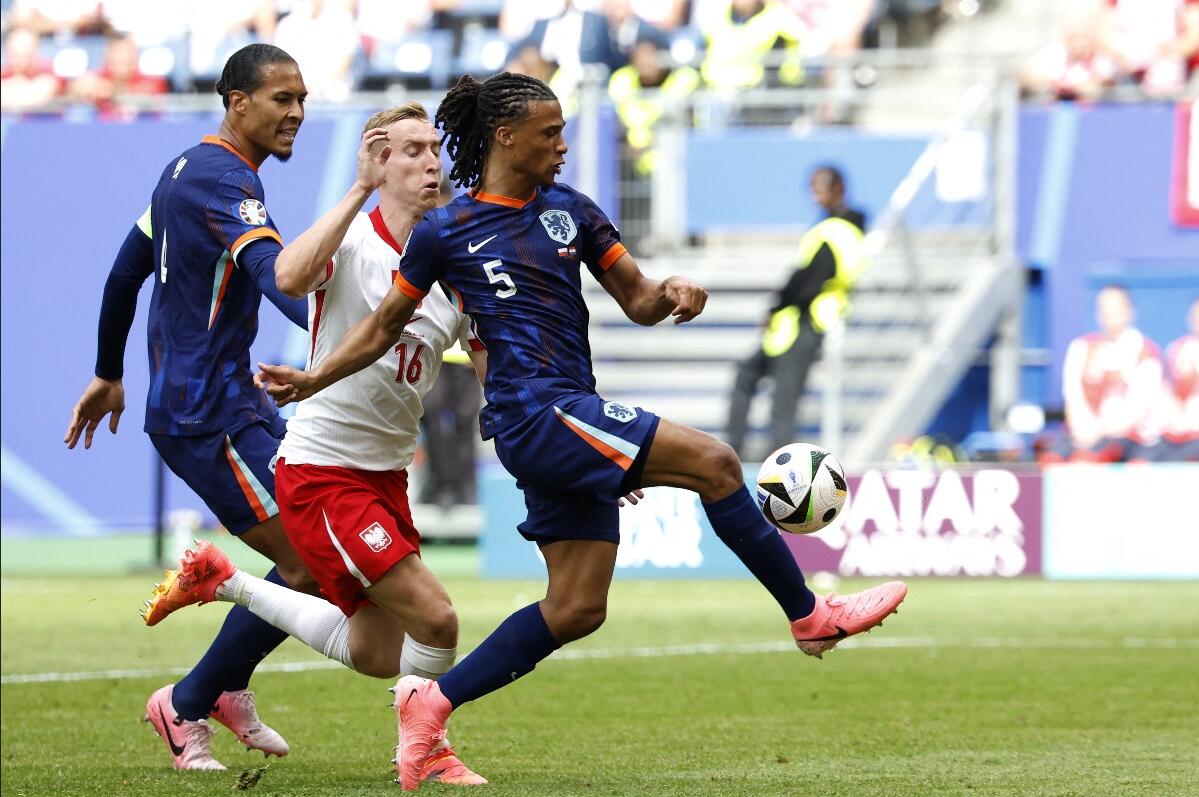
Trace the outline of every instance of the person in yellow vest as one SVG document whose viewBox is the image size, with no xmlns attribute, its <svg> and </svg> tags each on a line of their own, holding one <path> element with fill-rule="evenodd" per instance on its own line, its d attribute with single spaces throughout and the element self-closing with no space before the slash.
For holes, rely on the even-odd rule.
<svg viewBox="0 0 1199 797">
<path fill-rule="evenodd" d="M 767 72 L 763 61 L 781 44 L 784 57 L 777 74 L 778 82 L 786 87 L 803 83 L 804 71 L 800 43 L 806 31 L 803 21 L 782 0 L 731 0 L 726 9 L 698 22 L 707 39 L 706 55 L 701 68 L 702 78 L 713 90 L 726 94 L 763 85 Z"/>
<path fill-rule="evenodd" d="M 852 288 L 867 264 L 864 214 L 845 205 L 845 182 L 840 170 L 826 165 L 814 171 L 810 179 L 811 197 L 825 212 L 825 218 L 810 228 L 800 241 L 796 266 L 771 309 L 759 349 L 740 364 L 732 393 L 726 434 L 729 444 L 742 454 L 750 404 L 762 378 L 772 377 L 774 386 L 770 425 L 771 451 L 794 440 L 798 406 L 811 365 L 818 357 L 825 330 L 848 313 Z"/>
<path fill-rule="evenodd" d="M 609 80 L 609 94 L 626 131 L 626 141 L 635 157 L 635 167 L 639 175 L 648 176 L 654 169 L 653 129 L 671 102 L 679 102 L 698 88 L 700 81 L 699 73 L 691 67 L 670 68 L 665 60 L 666 52 L 657 41 L 646 39 L 636 43 L 630 53 L 630 63 L 613 72 Z"/>
</svg>

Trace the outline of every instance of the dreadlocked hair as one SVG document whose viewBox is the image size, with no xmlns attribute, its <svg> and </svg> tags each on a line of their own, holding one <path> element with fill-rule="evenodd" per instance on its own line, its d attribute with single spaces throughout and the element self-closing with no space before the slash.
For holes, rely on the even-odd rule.
<svg viewBox="0 0 1199 797">
<path fill-rule="evenodd" d="M 443 132 L 442 143 L 454 163 L 448 178 L 457 185 L 466 188 L 477 186 L 480 181 L 493 134 L 498 127 L 522 118 L 529 112 L 527 106 L 530 101 L 557 100 L 556 96 L 546 83 L 529 76 L 505 72 L 496 75 L 481 83 L 469 75 L 462 76 L 441 102 L 436 112 L 435 123 Z"/>
</svg>

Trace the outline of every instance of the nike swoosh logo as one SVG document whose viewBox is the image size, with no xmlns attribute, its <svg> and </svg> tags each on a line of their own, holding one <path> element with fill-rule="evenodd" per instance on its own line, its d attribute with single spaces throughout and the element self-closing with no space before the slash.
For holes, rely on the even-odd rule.
<svg viewBox="0 0 1199 797">
<path fill-rule="evenodd" d="M 169 729 L 171 724 L 166 720 L 164 713 L 160 705 L 159 710 L 164 732 L 169 746 L 176 757 L 181 756 L 184 752 L 185 748 L 176 744 Z"/>
<path fill-rule="evenodd" d="M 845 638 L 849 635 L 848 632 L 839 626 L 835 626 L 837 633 L 821 637 L 819 637 L 801 640 L 807 642 L 814 642 L 840 640 Z"/>
<path fill-rule="evenodd" d="M 478 244 L 470 243 L 467 245 L 468 253 L 472 254 L 476 252 L 497 236 L 498 235 L 493 235 Z"/>
</svg>

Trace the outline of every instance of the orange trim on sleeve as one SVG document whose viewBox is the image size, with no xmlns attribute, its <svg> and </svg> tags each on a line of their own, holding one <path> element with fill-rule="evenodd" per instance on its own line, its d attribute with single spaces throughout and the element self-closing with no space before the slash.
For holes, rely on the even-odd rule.
<svg viewBox="0 0 1199 797">
<path fill-rule="evenodd" d="M 276 241 L 282 246 L 283 242 L 278 232 L 271 228 L 267 227 L 257 227 L 246 232 L 237 238 L 228 249 L 235 259 L 241 247 L 253 240 L 261 238 L 270 238 Z"/>
<path fill-rule="evenodd" d="M 428 291 L 422 291 L 418 288 L 406 280 L 400 272 L 396 272 L 394 283 L 395 287 L 406 296 L 414 301 L 421 301 L 426 295 Z"/>
<path fill-rule="evenodd" d="M 538 191 L 534 189 L 533 193 L 527 198 L 523 200 L 505 196 L 478 191 L 471 193 L 470 196 L 476 200 L 482 202 L 497 204 L 513 208 L 523 208 L 535 199 Z"/>
<path fill-rule="evenodd" d="M 608 269 L 627 252 L 626 246 L 618 242 L 611 246 L 597 263 L 597 267 L 605 272 Z"/>
<path fill-rule="evenodd" d="M 226 149 L 235 155 L 245 163 L 250 168 L 257 173 L 258 167 L 248 159 L 229 142 L 215 135 L 205 135 L 202 139 L 202 143 L 217 145 Z"/>
</svg>

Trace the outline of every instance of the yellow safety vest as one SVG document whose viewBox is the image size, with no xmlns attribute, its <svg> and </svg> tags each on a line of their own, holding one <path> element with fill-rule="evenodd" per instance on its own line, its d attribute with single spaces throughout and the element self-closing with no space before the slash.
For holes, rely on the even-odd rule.
<svg viewBox="0 0 1199 797">
<path fill-rule="evenodd" d="M 810 304 L 808 312 L 813 328 L 822 333 L 837 319 L 845 316 L 850 309 L 849 293 L 868 264 L 864 232 L 854 224 L 844 219 L 834 217 L 823 220 L 809 229 L 800 241 L 797 262 L 797 268 L 807 268 L 823 244 L 829 246 L 836 265 L 834 276 L 825 281 L 821 291 Z M 800 307 L 789 306 L 776 311 L 771 317 L 763 337 L 762 347 L 765 354 L 772 357 L 778 356 L 789 350 L 799 336 L 801 315 Z"/>
<path fill-rule="evenodd" d="M 755 87 L 762 83 L 765 72 L 762 61 L 780 38 L 786 43 L 786 58 L 779 71 L 780 81 L 787 85 L 799 85 L 804 79 L 804 69 L 799 44 L 806 31 L 804 23 L 794 12 L 780 3 L 769 3 L 759 13 L 739 24 L 734 21 L 731 7 L 709 31 L 706 57 L 701 67 L 703 78 L 707 84 L 718 91 L 728 91 Z"/>
<path fill-rule="evenodd" d="M 457 346 L 445 349 L 443 353 L 442 358 L 443 363 L 448 363 L 466 365 L 470 365 L 471 363 L 468 353 Z"/>
<path fill-rule="evenodd" d="M 647 98 L 635 66 L 629 65 L 614 71 L 609 82 L 609 94 L 615 105 L 618 114 L 627 129 L 629 145 L 639 148 L 648 147 L 652 141 L 652 129 L 664 111 L 665 103 L 662 98 L 682 98 L 696 90 L 700 81 L 698 73 L 690 67 L 683 67 L 673 70 L 659 87 L 660 95 L 652 99 Z"/>
</svg>

